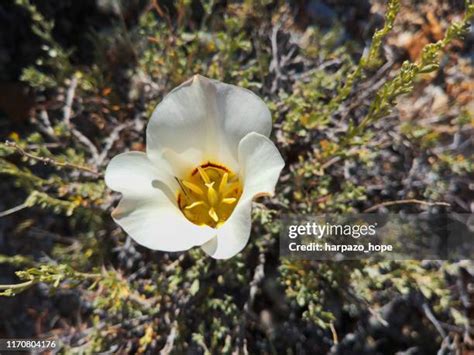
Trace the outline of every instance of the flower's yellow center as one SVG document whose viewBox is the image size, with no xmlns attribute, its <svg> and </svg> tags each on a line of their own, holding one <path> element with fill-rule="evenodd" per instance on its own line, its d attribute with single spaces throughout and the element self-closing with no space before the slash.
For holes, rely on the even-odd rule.
<svg viewBox="0 0 474 355">
<path fill-rule="evenodd" d="M 208 162 L 195 168 L 190 174 L 187 179 L 179 180 L 180 190 L 178 193 L 178 205 L 181 210 L 188 220 L 198 225 L 207 225 L 214 228 L 218 228 L 228 219 L 235 207 L 242 193 L 242 187 L 238 176 L 226 167 Z"/>
</svg>

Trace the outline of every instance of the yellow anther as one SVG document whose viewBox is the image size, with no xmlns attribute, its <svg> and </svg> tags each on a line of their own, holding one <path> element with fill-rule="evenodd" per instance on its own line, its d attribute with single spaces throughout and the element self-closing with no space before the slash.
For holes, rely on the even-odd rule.
<svg viewBox="0 0 474 355">
<path fill-rule="evenodd" d="M 203 195 L 204 192 L 203 191 L 200 187 L 193 183 L 183 180 L 182 179 L 182 184 L 188 188 L 195 193 L 199 195 Z"/>
<path fill-rule="evenodd" d="M 198 170 L 201 177 L 206 184 L 212 183 L 211 182 L 211 181 L 208 175 L 204 170 L 202 167 L 197 167 Z"/>
<path fill-rule="evenodd" d="M 214 182 L 205 185 L 208 189 L 208 200 L 210 205 L 213 206 L 217 204 L 218 200 L 218 195 L 215 189 L 213 188 Z"/>
<path fill-rule="evenodd" d="M 203 205 L 205 204 L 204 201 L 196 201 L 185 207 L 185 209 L 191 209 L 197 206 Z"/>
<path fill-rule="evenodd" d="M 211 208 L 208 213 L 209 213 L 209 216 L 217 223 L 219 220 L 219 218 L 215 210 L 213 209 L 215 208 Z"/>
<path fill-rule="evenodd" d="M 222 203 L 228 204 L 232 204 L 236 202 L 238 200 L 235 198 L 224 198 L 223 200 L 222 198 Z"/>
<path fill-rule="evenodd" d="M 227 186 L 228 180 L 228 174 L 227 172 L 223 174 L 219 187 L 219 192 L 221 192 L 225 190 L 223 189 Z"/>
</svg>

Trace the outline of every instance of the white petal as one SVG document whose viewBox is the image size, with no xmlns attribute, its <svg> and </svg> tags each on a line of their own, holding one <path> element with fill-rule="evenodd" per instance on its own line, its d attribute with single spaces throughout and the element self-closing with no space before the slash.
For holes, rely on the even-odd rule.
<svg viewBox="0 0 474 355">
<path fill-rule="evenodd" d="M 223 226 L 217 229 L 217 236 L 213 238 L 201 246 L 206 253 L 216 259 L 227 259 L 232 257 L 239 253 L 246 245 L 249 239 L 251 227 L 251 199 L 246 200 L 248 201 L 239 202 L 229 219 L 225 222 Z"/>
<path fill-rule="evenodd" d="M 138 243 L 150 249 L 165 251 L 183 251 L 205 243 L 215 236 L 215 230 L 207 226 L 198 226 L 188 221 L 177 207 L 171 203 L 167 197 L 157 189 L 154 194 L 147 199 L 139 199 L 124 197 L 114 211 L 112 215 L 115 221 Z"/>
<path fill-rule="evenodd" d="M 257 133 L 251 133 L 242 139 L 239 145 L 239 162 L 242 167 L 241 173 L 244 183 L 244 188 L 243 193 L 234 211 L 228 220 L 217 231 L 217 236 L 202 246 L 203 250 L 211 256 L 217 259 L 227 259 L 237 254 L 244 248 L 248 241 L 251 228 L 251 205 L 252 199 L 256 196 L 264 194 L 273 194 L 277 182 L 281 171 L 284 166 L 284 162 L 275 145 L 266 137 Z"/>
<path fill-rule="evenodd" d="M 240 140 L 250 132 L 257 132 L 268 136 L 271 130 L 271 115 L 265 103 L 257 96 L 248 90 L 196 75 L 191 79 L 169 93 L 156 108 L 147 127 L 147 153 L 151 160 L 160 159 L 168 160 L 174 169 L 176 175 L 181 175 L 184 171 L 208 160 L 218 162 L 229 165 L 232 169 L 237 170 L 237 150 Z"/>
<path fill-rule="evenodd" d="M 257 195 L 273 195 L 275 187 L 281 171 L 285 164 L 283 159 L 277 148 L 269 138 L 257 133 L 250 133 L 242 139 L 239 145 L 239 163 L 241 167 L 240 175 L 244 182 L 244 188 L 241 200 L 254 197 Z"/>
<path fill-rule="evenodd" d="M 129 196 L 133 196 L 137 197 L 141 196 L 146 197 L 156 189 L 153 185 L 158 180 L 163 182 L 171 188 L 175 187 L 175 182 L 164 169 L 160 169 L 151 162 L 143 152 L 127 152 L 116 156 L 111 160 L 107 167 L 105 174 L 105 182 L 107 186 L 113 190 L 118 191 Z"/>
<path fill-rule="evenodd" d="M 266 104 L 259 97 L 249 90 L 226 84 L 221 83 L 217 83 L 217 101 L 219 114 L 222 118 L 220 121 L 221 125 L 220 130 L 222 141 L 232 148 L 232 153 L 237 159 L 238 148 L 240 141 L 248 134 L 252 132 L 256 132 L 268 137 L 270 135 L 272 126 L 271 114 Z"/>
</svg>

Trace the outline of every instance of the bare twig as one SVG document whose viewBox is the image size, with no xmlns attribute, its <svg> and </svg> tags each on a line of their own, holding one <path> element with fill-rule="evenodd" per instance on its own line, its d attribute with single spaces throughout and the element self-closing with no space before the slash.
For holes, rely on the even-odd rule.
<svg viewBox="0 0 474 355">
<path fill-rule="evenodd" d="M 423 303 L 422 306 L 422 308 L 426 316 L 431 322 L 435 327 L 441 336 L 444 338 L 446 337 L 446 333 L 442 326 L 432 312 L 429 306 L 425 303 Z"/>
<path fill-rule="evenodd" d="M 174 346 L 174 342 L 177 335 L 178 331 L 177 332 L 178 325 L 177 321 L 174 321 L 169 334 L 166 340 L 165 346 L 161 349 L 160 354 L 161 355 L 165 355 L 170 354 Z"/>
<path fill-rule="evenodd" d="M 63 121 L 71 131 L 73 135 L 76 139 L 87 147 L 88 147 L 93 159 L 95 162 L 98 160 L 99 154 L 97 147 L 92 143 L 92 141 L 74 127 L 75 126 L 71 123 L 72 107 L 78 82 L 75 76 L 71 79 L 71 83 L 67 91 L 65 105 L 63 109 Z"/>
<path fill-rule="evenodd" d="M 334 327 L 334 322 L 330 322 L 329 326 L 331 331 L 334 345 L 337 345 L 339 343 L 338 336 L 335 326 Z"/>
<path fill-rule="evenodd" d="M 71 79 L 71 83 L 67 91 L 66 96 L 66 100 L 65 105 L 63 109 L 63 121 L 69 126 L 71 125 L 70 121 L 72 110 L 72 106 L 74 98 L 77 85 L 77 79 L 75 76 Z"/>
<path fill-rule="evenodd" d="M 14 290 L 18 290 L 18 289 L 22 290 L 26 288 L 27 288 L 33 284 L 34 280 L 30 280 L 25 282 L 17 284 L 6 284 L 4 285 L 0 284 L 0 290 L 7 290 L 9 289 Z"/>
<path fill-rule="evenodd" d="M 99 154 L 98 150 L 91 140 L 71 125 L 70 128 L 72 133 L 78 141 L 82 143 L 84 145 L 89 148 L 90 153 L 91 153 L 93 161 L 95 162 L 98 160 Z"/>
<path fill-rule="evenodd" d="M 388 201 L 384 202 L 373 206 L 363 211 L 365 213 L 374 211 L 381 207 L 385 207 L 389 206 L 405 204 L 418 204 L 426 206 L 444 206 L 449 207 L 450 205 L 449 203 L 443 202 L 430 202 L 414 199 L 404 199 L 406 200 Z"/>
<path fill-rule="evenodd" d="M 82 171 L 98 176 L 102 174 L 88 167 L 72 163 L 66 162 L 62 162 L 52 158 L 39 156 L 35 154 L 27 152 L 24 149 L 14 142 L 6 141 L 5 144 L 7 146 L 15 149 L 22 155 L 28 158 L 48 164 L 53 165 L 59 167 L 63 167 Z"/>
<path fill-rule="evenodd" d="M 282 74 L 280 68 L 280 61 L 278 51 L 278 43 L 277 38 L 280 27 L 279 25 L 275 25 L 272 30 L 272 33 L 270 39 L 271 39 L 272 59 L 270 63 L 270 71 L 274 71 L 275 73 L 275 79 L 273 82 L 271 90 L 273 92 L 275 92 L 277 88 L 279 82 L 282 78 Z"/>
<path fill-rule="evenodd" d="M 341 158 L 340 156 L 336 156 L 330 159 L 321 166 L 321 170 L 323 171 L 327 169 L 327 168 L 341 160 Z"/>
<path fill-rule="evenodd" d="M 317 72 L 325 70 L 325 69 L 334 65 L 340 65 L 342 61 L 338 58 L 334 59 L 332 59 L 322 63 L 318 66 L 314 68 L 305 71 L 301 73 L 296 73 L 291 76 L 295 79 L 293 80 L 303 81 L 309 78 L 315 74 Z"/>
<path fill-rule="evenodd" d="M 40 130 L 42 131 L 52 139 L 56 141 L 58 140 L 51 123 L 47 112 L 45 109 L 42 109 L 39 114 L 39 118 L 42 124 L 38 124 Z"/>
<path fill-rule="evenodd" d="M 25 202 L 19 205 L 9 209 L 2 212 L 0 212 L 0 218 L 4 217 L 17 212 L 26 208 L 29 207 L 27 203 Z"/>
<path fill-rule="evenodd" d="M 255 269 L 252 281 L 250 282 L 249 298 L 245 304 L 243 309 L 247 312 L 250 312 L 254 302 L 256 294 L 257 294 L 258 288 L 265 276 L 264 269 L 266 259 L 264 253 L 259 253 L 259 262 Z"/>
<path fill-rule="evenodd" d="M 132 126 L 134 123 L 134 121 L 130 121 L 125 123 L 119 125 L 119 126 L 115 127 L 109 136 L 105 141 L 105 146 L 104 148 L 98 157 L 96 161 L 98 166 L 100 166 L 103 162 L 107 156 L 108 153 L 112 147 L 119 137 L 121 131 Z"/>
</svg>

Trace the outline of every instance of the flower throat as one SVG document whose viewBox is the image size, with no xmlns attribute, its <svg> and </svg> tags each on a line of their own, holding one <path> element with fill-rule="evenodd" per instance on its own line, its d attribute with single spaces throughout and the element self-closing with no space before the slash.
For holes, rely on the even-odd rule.
<svg viewBox="0 0 474 355">
<path fill-rule="evenodd" d="M 242 193 L 242 187 L 238 175 L 223 166 L 208 162 L 192 170 L 187 179 L 179 180 L 180 190 L 178 193 L 178 206 L 188 220 L 198 225 L 207 225 L 214 228 L 218 228 L 229 218 L 235 207 Z"/>
</svg>

